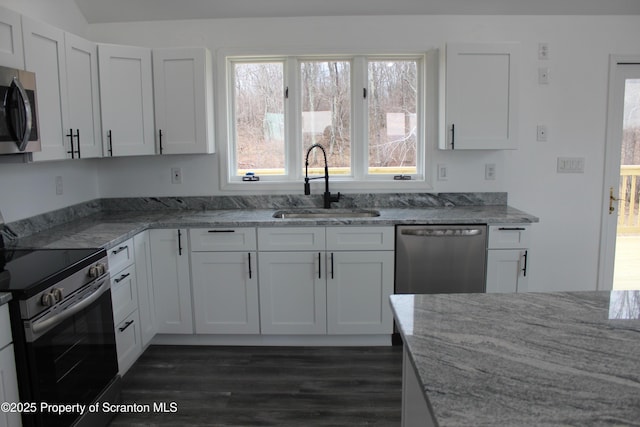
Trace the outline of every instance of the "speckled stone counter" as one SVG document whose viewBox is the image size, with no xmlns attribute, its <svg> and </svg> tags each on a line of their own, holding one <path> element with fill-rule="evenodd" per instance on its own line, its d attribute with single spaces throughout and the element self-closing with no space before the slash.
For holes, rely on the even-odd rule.
<svg viewBox="0 0 640 427">
<path fill-rule="evenodd" d="M 565 426 L 640 425 L 640 301 L 640 291 L 503 294 L 391 295 L 392 308 L 412 364 L 439 426 L 530 426 L 561 425 Z"/>
<path fill-rule="evenodd" d="M 409 224 L 476 224 L 529 223 L 539 221 L 536 217 L 506 205 L 490 205 L 486 206 L 446 206 L 415 208 L 379 208 L 380 215 L 376 217 L 358 218 L 302 218 L 280 219 L 272 217 L 278 209 L 236 209 L 200 211 L 178 210 L 100 212 L 40 231 L 31 235 L 16 239 L 8 244 L 23 247 L 41 247 L 60 248 L 83 247 L 112 247 L 148 228 L 171 228 L 275 226 L 382 225 Z"/>
<path fill-rule="evenodd" d="M 1 293 L 0 294 L 0 306 L 5 304 L 9 302 L 12 298 L 12 297 L 11 293 L 3 292 Z"/>
</svg>

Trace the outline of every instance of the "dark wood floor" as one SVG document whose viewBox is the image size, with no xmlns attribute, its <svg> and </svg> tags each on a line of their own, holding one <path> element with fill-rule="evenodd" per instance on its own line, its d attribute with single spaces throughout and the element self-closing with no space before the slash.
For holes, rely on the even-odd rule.
<svg viewBox="0 0 640 427">
<path fill-rule="evenodd" d="M 156 425 L 161 426 L 350 426 L 359 425 L 391 427 L 400 425 L 401 395 L 402 347 L 216 347 L 194 346 L 150 346 L 125 376 L 122 397 L 123 403 L 150 404 L 153 409 L 153 402 L 177 402 L 177 411 L 173 413 L 120 413 L 113 420 L 111 427 Z"/>
</svg>

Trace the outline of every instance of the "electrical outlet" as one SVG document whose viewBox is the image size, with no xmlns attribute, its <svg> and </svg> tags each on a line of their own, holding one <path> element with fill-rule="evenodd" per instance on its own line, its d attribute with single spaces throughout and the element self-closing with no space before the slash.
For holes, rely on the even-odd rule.
<svg viewBox="0 0 640 427">
<path fill-rule="evenodd" d="M 549 68 L 545 67 L 541 67 L 539 68 L 538 69 L 538 83 L 541 84 L 549 84 Z"/>
<path fill-rule="evenodd" d="M 57 195 L 62 195 L 63 193 L 63 183 L 62 176 L 56 176 L 55 179 L 56 196 Z"/>
<path fill-rule="evenodd" d="M 171 168 L 171 180 L 172 184 L 182 184 L 182 172 L 181 168 L 177 167 L 173 167 L 175 168 Z"/>
<path fill-rule="evenodd" d="M 485 180 L 495 180 L 496 178 L 496 165 L 494 164 L 485 164 Z"/>
<path fill-rule="evenodd" d="M 448 169 L 446 164 L 438 164 L 437 167 L 437 180 L 441 181 L 445 181 L 448 180 Z"/>
<path fill-rule="evenodd" d="M 541 60 L 548 60 L 549 58 L 549 48 L 548 43 L 544 43 L 540 42 L 538 46 L 538 59 Z"/>
<path fill-rule="evenodd" d="M 584 173 L 585 163 L 585 158 L 581 157 L 557 157 L 557 173 Z"/>
<path fill-rule="evenodd" d="M 537 135 L 536 137 L 537 141 L 547 141 L 548 137 L 548 130 L 546 125 L 537 125 Z"/>
</svg>

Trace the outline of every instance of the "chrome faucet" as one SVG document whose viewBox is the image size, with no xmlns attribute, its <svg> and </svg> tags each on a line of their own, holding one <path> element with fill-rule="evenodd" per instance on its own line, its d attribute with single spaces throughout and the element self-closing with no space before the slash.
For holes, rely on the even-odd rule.
<svg viewBox="0 0 640 427">
<path fill-rule="evenodd" d="M 327 159 L 326 152 L 323 146 L 319 144 L 313 144 L 308 150 L 306 154 L 305 163 L 305 172 L 304 195 L 311 195 L 309 180 L 318 179 L 324 178 L 322 176 L 314 177 L 309 178 L 308 174 L 309 158 L 310 152 L 315 148 L 320 148 L 323 154 L 324 158 L 324 177 L 325 181 L 324 204 L 324 208 L 327 209 L 331 208 L 331 202 L 338 202 L 340 198 L 340 193 L 338 192 L 337 196 L 332 196 L 329 190 L 329 179 L 328 164 Z"/>
</svg>

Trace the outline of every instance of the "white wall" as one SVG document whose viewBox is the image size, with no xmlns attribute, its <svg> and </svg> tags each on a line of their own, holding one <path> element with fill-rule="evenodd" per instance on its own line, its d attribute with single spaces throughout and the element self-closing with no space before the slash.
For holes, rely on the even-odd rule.
<svg viewBox="0 0 640 427">
<path fill-rule="evenodd" d="M 426 50 L 453 41 L 518 41 L 522 44 L 520 91 L 520 148 L 515 151 L 474 152 L 444 152 L 432 150 L 430 164 L 447 163 L 450 177 L 446 182 L 434 181 L 432 191 L 508 191 L 510 204 L 540 217 L 541 222 L 534 227 L 530 284 L 532 290 L 563 290 L 596 289 L 600 219 L 603 209 L 602 190 L 606 117 L 608 58 L 610 54 L 640 54 L 640 16 L 392 16 L 387 17 L 354 17 L 216 20 L 88 25 L 87 35 L 96 41 L 147 46 L 207 46 L 214 53 L 221 48 L 289 48 L 304 51 L 339 49 L 378 49 L 382 52 L 404 49 Z M 9 221 L 93 198 L 120 196 L 206 195 L 219 194 L 217 155 L 195 156 L 140 157 L 76 162 L 67 161 L 38 165 L 0 165 L 0 207 Z M 48 0 L 0 0 L 1 4 L 43 20 L 49 17 L 58 21 L 52 23 L 70 30 L 84 27 L 82 19 L 62 19 Z M 585 157 L 585 174 L 556 174 L 556 161 L 559 156 Z M 550 67 L 550 85 L 537 85 L 537 69 L 541 66 Z M 183 167 L 183 185 L 170 185 L 170 167 Z M 549 141 L 535 142 L 536 126 L 541 122 L 549 127 Z M 551 58 L 544 62 L 537 60 L 538 42 L 548 42 Z M 496 163 L 497 180 L 484 182 L 484 163 Z M 56 175 L 64 175 L 65 195 L 56 197 L 52 182 Z M 74 195 L 67 196 L 67 183 L 81 177 L 86 182 L 73 184 Z M 65 7 L 73 9 L 72 0 L 64 0 Z"/>
<path fill-rule="evenodd" d="M 425 50 L 454 41 L 518 41 L 522 44 L 520 92 L 520 147 L 517 151 L 499 152 L 450 152 L 432 151 L 431 164 L 448 163 L 450 178 L 445 182 L 434 181 L 432 191 L 508 191 L 510 204 L 540 217 L 541 222 L 534 226 L 530 283 L 531 291 L 596 289 L 600 222 L 602 211 L 602 191 L 607 99 L 608 58 L 610 54 L 640 54 L 640 16 L 394 16 L 389 17 L 362 17 L 214 20 L 90 25 L 90 33 L 95 40 L 113 43 L 131 43 L 152 47 L 194 45 L 206 46 L 214 52 L 221 48 L 263 48 L 265 52 L 275 48 L 287 48 L 312 51 L 316 49 L 378 49 L 383 52 L 400 48 Z M 119 160 L 117 170 L 106 163 L 100 165 L 100 187 L 102 196 L 130 195 L 211 194 L 218 191 L 217 176 L 211 169 L 216 167 L 217 156 L 183 157 L 174 159 Z M 584 157 L 587 165 L 583 174 L 556 174 L 556 160 L 560 156 Z M 178 188 L 169 184 L 169 168 L 176 165 L 186 168 L 184 184 Z M 550 85 L 537 84 L 537 69 L 542 66 L 550 68 Z M 496 163 L 497 181 L 484 181 L 484 163 Z M 536 126 L 540 122 L 549 128 L 548 142 L 536 142 Z M 539 41 L 549 43 L 549 61 L 539 61 L 537 54 Z M 141 174 L 142 169 L 144 174 L 136 184 L 124 186 L 123 171 L 132 179 Z"/>
<path fill-rule="evenodd" d="M 6 222 L 10 222 L 97 198 L 98 194 L 98 177 L 95 160 L 49 162 L 26 164 L 7 164 L 6 160 L 0 159 L 0 209 Z M 87 23 L 73 0 L 0 0 L 0 5 L 33 18 L 53 25 L 79 35 L 86 36 L 87 30 Z M 56 195 L 55 178 L 58 176 L 62 177 L 63 187 L 63 195 Z"/>
</svg>

